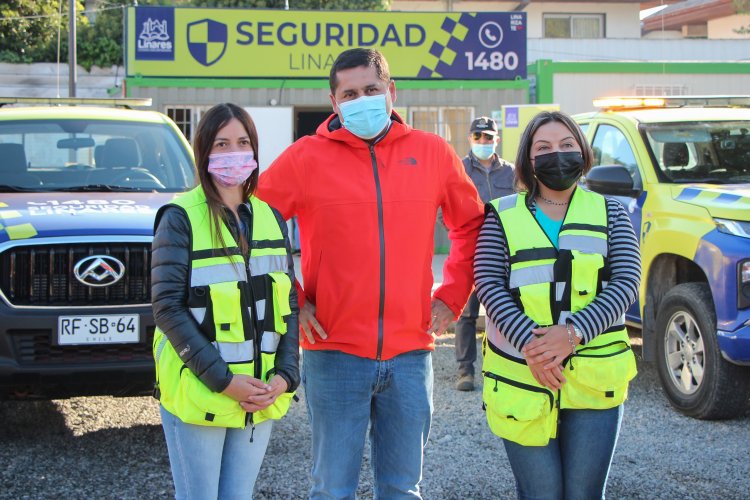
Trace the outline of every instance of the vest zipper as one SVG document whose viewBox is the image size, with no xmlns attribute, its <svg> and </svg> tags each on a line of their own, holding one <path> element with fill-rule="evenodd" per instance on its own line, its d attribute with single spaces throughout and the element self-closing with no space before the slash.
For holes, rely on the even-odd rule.
<svg viewBox="0 0 750 500">
<path fill-rule="evenodd" d="M 521 389 L 544 394 L 548 396 L 550 403 L 550 408 L 554 408 L 554 396 L 550 390 L 516 381 L 488 371 L 484 371 L 483 374 L 487 377 Z"/>
<path fill-rule="evenodd" d="M 376 360 L 381 361 L 384 331 L 384 312 L 385 290 L 385 249 L 384 222 L 382 194 L 376 158 L 375 154 L 374 145 L 370 143 L 369 148 L 375 184 L 377 202 L 380 251 L 380 272 L 379 281 L 380 287 L 378 317 L 378 341 L 376 355 Z"/>
</svg>

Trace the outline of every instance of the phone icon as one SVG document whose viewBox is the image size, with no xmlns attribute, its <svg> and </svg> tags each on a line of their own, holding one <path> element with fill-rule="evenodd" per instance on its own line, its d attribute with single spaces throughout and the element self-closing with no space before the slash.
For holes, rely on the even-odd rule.
<svg viewBox="0 0 750 500">
<path fill-rule="evenodd" d="M 481 26 L 478 32 L 479 41 L 486 49 L 492 49 L 498 46 L 502 43 L 503 35 L 503 30 L 499 24 L 492 21 L 488 21 Z"/>
</svg>

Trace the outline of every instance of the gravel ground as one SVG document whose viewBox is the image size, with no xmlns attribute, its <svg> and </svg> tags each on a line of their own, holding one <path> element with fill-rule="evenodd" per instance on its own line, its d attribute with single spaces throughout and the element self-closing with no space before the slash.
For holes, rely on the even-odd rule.
<svg viewBox="0 0 750 500">
<path fill-rule="evenodd" d="M 93 397 L 41 402 L 0 402 L 0 498 L 167 498 L 174 495 L 156 401 L 148 397 L 126 398 Z M 608 497 L 643 499 L 666 498 L 697 499 L 713 498 L 746 499 L 750 494 L 750 412 L 733 421 L 705 422 L 684 417 L 673 411 L 661 394 L 654 368 L 639 363 L 640 374 L 632 385 L 608 486 Z M 453 335 L 441 337 L 435 352 L 435 414 L 425 461 L 423 491 L 425 499 L 457 499 L 514 498 L 513 479 L 501 442 L 488 430 L 481 407 L 481 391 L 461 393 L 454 390 Z M 276 427 L 256 488 L 256 499 L 304 498 L 309 486 L 310 438 L 304 402 L 300 401 Z M 358 494 L 362 498 L 372 498 L 371 470 L 365 457 Z"/>
</svg>

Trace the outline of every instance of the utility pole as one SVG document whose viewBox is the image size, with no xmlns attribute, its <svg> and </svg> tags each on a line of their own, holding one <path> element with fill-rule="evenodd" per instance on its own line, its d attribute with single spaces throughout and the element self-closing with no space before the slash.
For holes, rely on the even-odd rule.
<svg viewBox="0 0 750 500">
<path fill-rule="evenodd" d="M 69 79 L 69 97 L 76 97 L 77 71 L 76 42 L 76 4 L 77 0 L 68 0 L 69 4 L 69 28 L 68 51 Z"/>
</svg>

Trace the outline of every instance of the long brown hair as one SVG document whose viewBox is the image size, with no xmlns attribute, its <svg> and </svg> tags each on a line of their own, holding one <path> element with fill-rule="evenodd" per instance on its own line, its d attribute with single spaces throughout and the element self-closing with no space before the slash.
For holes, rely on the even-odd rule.
<svg viewBox="0 0 750 500">
<path fill-rule="evenodd" d="M 548 123 L 555 122 L 561 123 L 569 130 L 580 147 L 584 163 L 582 172 L 583 176 L 591 169 L 593 162 L 593 152 L 578 124 L 568 115 L 559 111 L 543 111 L 538 114 L 528 123 L 521 137 L 515 164 L 515 183 L 517 191 L 528 191 L 527 203 L 534 199 L 538 190 L 538 186 L 530 156 L 533 139 L 535 134 L 540 127 Z"/>
<path fill-rule="evenodd" d="M 200 183 L 205 193 L 209 212 L 212 235 L 229 256 L 227 246 L 222 234 L 220 221 L 228 225 L 229 221 L 218 191 L 212 177 L 208 172 L 209 158 L 217 133 L 233 119 L 237 119 L 243 126 L 247 133 L 256 161 L 258 161 L 259 154 L 257 130 L 251 117 L 243 108 L 231 103 L 223 103 L 214 106 L 203 114 L 196 130 L 193 145 L 195 160 Z M 257 187 L 260 167 L 256 169 L 243 184 L 243 199 L 248 200 L 254 193 Z M 247 250 L 247 242 L 240 230 L 239 244 L 244 256 Z"/>
</svg>

